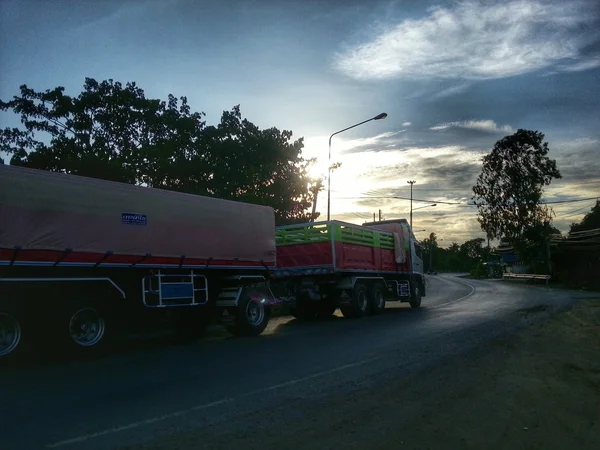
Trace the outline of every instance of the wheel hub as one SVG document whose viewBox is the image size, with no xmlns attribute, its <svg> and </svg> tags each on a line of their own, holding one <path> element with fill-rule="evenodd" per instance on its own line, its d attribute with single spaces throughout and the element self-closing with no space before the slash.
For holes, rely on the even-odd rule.
<svg viewBox="0 0 600 450">
<path fill-rule="evenodd" d="M 246 315 L 249 323 L 254 326 L 259 325 L 262 323 L 264 316 L 264 306 L 256 301 L 252 301 L 247 304 L 246 310 Z"/>
<path fill-rule="evenodd" d="M 71 318 L 69 326 L 70 336 L 78 345 L 86 347 L 96 345 L 103 338 L 105 331 L 105 323 L 103 318 L 95 309 L 89 308 L 83 308 L 75 313 Z"/>
</svg>

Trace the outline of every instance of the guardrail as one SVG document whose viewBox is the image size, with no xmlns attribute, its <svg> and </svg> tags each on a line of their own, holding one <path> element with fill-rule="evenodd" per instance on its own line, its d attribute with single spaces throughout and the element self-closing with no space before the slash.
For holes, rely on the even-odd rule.
<svg viewBox="0 0 600 450">
<path fill-rule="evenodd" d="M 545 280 L 546 287 L 549 288 L 548 284 L 551 277 L 550 275 L 527 274 L 514 274 L 503 274 L 503 279 L 514 280 L 525 280 L 523 281 L 532 280 Z"/>
</svg>

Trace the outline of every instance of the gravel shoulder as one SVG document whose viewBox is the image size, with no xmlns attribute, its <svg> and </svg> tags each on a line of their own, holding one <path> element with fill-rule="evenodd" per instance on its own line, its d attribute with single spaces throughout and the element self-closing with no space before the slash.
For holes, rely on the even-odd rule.
<svg viewBox="0 0 600 450">
<path fill-rule="evenodd" d="M 442 363 L 406 376 L 399 372 L 392 382 L 373 379 L 369 387 L 356 389 L 351 386 L 313 398 L 290 397 L 278 407 L 250 414 L 241 413 L 228 421 L 163 437 L 143 445 L 123 447 L 130 450 L 223 449 L 365 449 L 510 448 L 545 449 L 600 449 L 600 298 L 580 300 L 573 308 L 507 338 L 498 339 L 483 349 L 449 357 Z M 524 317 L 542 313 L 544 308 L 532 308 L 519 311 Z"/>
</svg>

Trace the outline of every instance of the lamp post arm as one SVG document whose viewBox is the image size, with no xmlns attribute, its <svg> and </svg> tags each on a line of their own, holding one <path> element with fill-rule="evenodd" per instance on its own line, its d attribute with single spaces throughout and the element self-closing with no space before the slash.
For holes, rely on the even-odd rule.
<svg viewBox="0 0 600 450">
<path fill-rule="evenodd" d="M 343 132 L 361 125 L 363 124 L 371 121 L 375 119 L 373 118 L 371 118 L 364 121 L 351 126 L 344 129 L 338 131 L 332 134 L 329 138 L 329 145 L 331 145 L 331 141 L 332 137 Z"/>
</svg>

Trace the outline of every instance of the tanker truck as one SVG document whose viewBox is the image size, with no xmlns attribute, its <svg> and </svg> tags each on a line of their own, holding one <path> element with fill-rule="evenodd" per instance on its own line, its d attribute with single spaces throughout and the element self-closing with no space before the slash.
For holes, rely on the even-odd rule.
<svg viewBox="0 0 600 450">
<path fill-rule="evenodd" d="M 274 209 L 268 207 L 66 174 L 0 164 L 0 360 L 18 353 L 23 347 L 34 348 L 40 343 L 51 349 L 66 346 L 78 351 L 100 347 L 120 330 L 143 331 L 166 327 L 194 336 L 214 319 L 235 335 L 260 335 L 267 325 L 273 296 L 267 281 L 276 261 Z"/>
<path fill-rule="evenodd" d="M 338 221 L 317 222 L 277 227 L 276 233 L 277 257 L 277 270 L 273 273 L 274 285 L 287 293 L 292 314 L 298 319 L 306 320 L 321 316 L 330 316 L 339 308 L 345 317 L 358 318 L 371 314 L 381 313 L 388 302 L 408 302 L 414 308 L 420 308 L 422 297 L 426 297 L 426 281 L 424 277 L 420 246 L 406 219 L 366 223 L 362 226 Z"/>
</svg>

